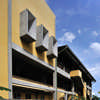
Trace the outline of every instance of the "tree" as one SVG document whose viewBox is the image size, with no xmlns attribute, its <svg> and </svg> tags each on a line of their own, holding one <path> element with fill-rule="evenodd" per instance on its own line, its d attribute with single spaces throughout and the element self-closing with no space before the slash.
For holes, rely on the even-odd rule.
<svg viewBox="0 0 100 100">
<path fill-rule="evenodd" d="M 100 99 L 96 96 L 94 94 L 92 100 L 98 100 Z"/>
</svg>

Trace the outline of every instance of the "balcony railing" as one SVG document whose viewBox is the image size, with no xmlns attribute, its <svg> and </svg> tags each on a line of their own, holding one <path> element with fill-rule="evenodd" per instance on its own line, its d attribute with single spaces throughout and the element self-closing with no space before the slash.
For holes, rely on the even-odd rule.
<svg viewBox="0 0 100 100">
<path fill-rule="evenodd" d="M 61 69 L 62 68 L 57 67 L 57 72 L 61 75 L 69 79 L 70 79 L 70 74 Z"/>
</svg>

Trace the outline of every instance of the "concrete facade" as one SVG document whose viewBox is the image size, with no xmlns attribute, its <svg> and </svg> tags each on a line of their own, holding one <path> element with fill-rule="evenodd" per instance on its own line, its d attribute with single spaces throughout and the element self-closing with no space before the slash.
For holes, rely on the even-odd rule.
<svg viewBox="0 0 100 100">
<path fill-rule="evenodd" d="M 25 10 L 20 13 L 20 36 L 22 40 L 23 41 L 29 43 L 30 43 L 36 40 L 36 19 L 28 9 Z"/>
<path fill-rule="evenodd" d="M 51 36 L 49 39 L 49 48 L 47 54 L 48 57 L 50 58 L 54 58 L 58 56 L 57 43 L 57 39 L 56 41 L 55 37 Z"/>
<path fill-rule="evenodd" d="M 37 35 L 36 48 L 37 48 L 39 52 L 47 51 L 48 49 L 49 35 L 48 30 L 42 25 L 41 25 L 37 27 Z"/>
</svg>

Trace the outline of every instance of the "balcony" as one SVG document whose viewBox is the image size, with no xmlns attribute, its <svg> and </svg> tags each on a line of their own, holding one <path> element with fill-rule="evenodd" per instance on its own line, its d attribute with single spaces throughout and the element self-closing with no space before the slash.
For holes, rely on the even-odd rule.
<svg viewBox="0 0 100 100">
<path fill-rule="evenodd" d="M 78 86 L 82 88 L 84 85 L 83 85 L 82 72 L 79 70 L 74 70 L 70 72 L 70 76 L 72 80 L 73 80 L 77 87 Z"/>
<path fill-rule="evenodd" d="M 20 13 L 20 36 L 22 40 L 23 41 L 29 43 L 30 43 L 36 40 L 36 19 L 28 9 L 25 10 Z"/>
<path fill-rule="evenodd" d="M 71 77 L 78 77 L 82 78 L 82 74 L 80 70 L 73 70 L 75 71 L 71 71 L 70 74 Z"/>
<path fill-rule="evenodd" d="M 18 55 L 18 57 L 22 57 L 23 60 L 26 59 L 29 61 L 32 61 L 29 63 L 36 64 L 37 67 L 37 65 L 43 68 L 45 68 L 49 70 L 54 71 L 54 67 L 45 62 L 41 60 L 37 57 L 28 52 L 24 49 L 14 43 L 12 43 L 12 48 L 15 55 Z"/>
<path fill-rule="evenodd" d="M 12 79 L 12 85 L 16 87 L 22 87 L 28 89 L 26 88 L 39 90 L 45 91 L 50 91 L 51 92 L 55 91 L 53 87 L 51 86 L 45 85 L 35 81 L 29 80 L 24 78 L 13 76 Z"/>
<path fill-rule="evenodd" d="M 48 30 L 42 25 L 41 25 L 37 27 L 37 37 L 36 46 L 37 50 L 41 52 L 49 50 L 48 49 L 48 43 L 49 39 Z"/>
<path fill-rule="evenodd" d="M 56 41 L 55 37 L 51 36 L 49 39 L 49 48 L 47 54 L 48 58 L 53 59 L 51 58 L 56 58 L 58 56 L 57 45 L 57 39 Z"/>
</svg>

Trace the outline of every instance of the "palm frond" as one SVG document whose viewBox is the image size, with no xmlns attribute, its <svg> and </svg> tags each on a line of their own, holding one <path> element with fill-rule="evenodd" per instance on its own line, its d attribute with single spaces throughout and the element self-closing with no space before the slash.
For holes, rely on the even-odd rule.
<svg viewBox="0 0 100 100">
<path fill-rule="evenodd" d="M 3 90 L 8 91 L 12 91 L 9 89 L 4 87 L 0 87 L 0 90 L 3 91 Z"/>
</svg>

